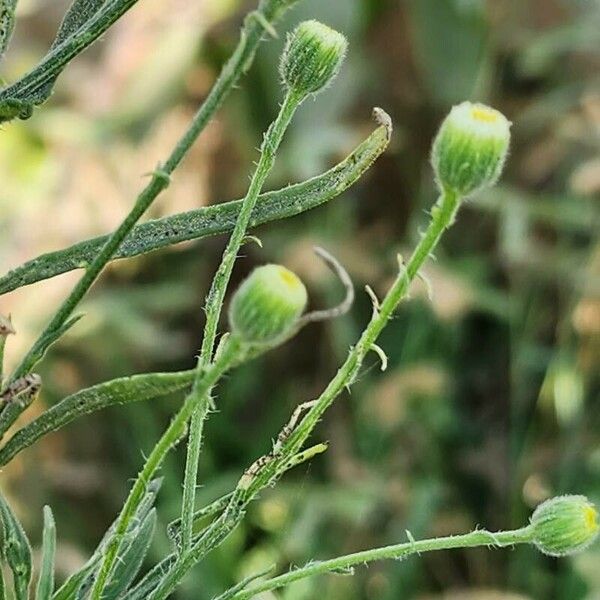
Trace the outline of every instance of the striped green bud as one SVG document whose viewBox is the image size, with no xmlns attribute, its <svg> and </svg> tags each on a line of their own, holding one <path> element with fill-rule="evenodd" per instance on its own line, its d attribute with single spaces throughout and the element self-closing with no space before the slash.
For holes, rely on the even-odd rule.
<svg viewBox="0 0 600 600">
<path fill-rule="evenodd" d="M 433 144 L 432 153 L 432 163 L 440 190 L 453 192 L 461 196 L 465 196 L 483 188 L 493 186 L 501 174 L 508 151 L 510 140 L 510 122 L 498 111 L 482 104 L 463 102 L 453 108 L 442 124 Z"/>
<path fill-rule="evenodd" d="M 347 49 L 347 40 L 342 34 L 315 20 L 303 22 L 289 35 L 280 66 L 281 76 L 286 87 L 291 91 L 302 97 L 317 93 L 326 87 L 337 75 L 343 62 Z"/>
<path fill-rule="evenodd" d="M 594 505 L 583 495 L 565 495 L 549 499 L 537 507 L 531 518 L 531 524 L 533 531 L 533 541 L 539 550 L 545 554 L 552 556 L 561 556 L 573 554 L 586 548 L 597 538 L 600 527 L 598 520 L 598 512 Z"/>
<path fill-rule="evenodd" d="M 307 304 L 307 292 L 303 283 L 293 272 L 282 266 L 274 264 L 269 264 L 257 268 L 248 276 L 235 293 L 232 299 L 229 312 L 230 329 L 245 342 L 263 344 L 274 342 L 292 332 Z"/>
</svg>

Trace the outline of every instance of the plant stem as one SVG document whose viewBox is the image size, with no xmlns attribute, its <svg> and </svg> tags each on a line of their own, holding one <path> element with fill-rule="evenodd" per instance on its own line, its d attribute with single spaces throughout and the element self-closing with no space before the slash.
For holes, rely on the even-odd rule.
<svg viewBox="0 0 600 600">
<path fill-rule="evenodd" d="M 115 530 L 105 552 L 91 595 L 92 600 L 99 600 L 109 577 L 118 555 L 123 537 L 138 506 L 145 493 L 148 484 L 154 477 L 170 449 L 177 444 L 184 432 L 187 422 L 196 408 L 203 402 L 207 403 L 207 398 L 211 389 L 239 357 L 241 349 L 240 341 L 234 336 L 230 337 L 216 361 L 204 372 L 204 376 L 185 400 L 183 405 L 151 452 L 136 480 L 123 507 L 116 523 Z"/>
<path fill-rule="evenodd" d="M 442 194 L 431 212 L 431 220 L 429 225 L 406 266 L 400 264 L 400 271 L 382 303 L 374 307 L 373 317 L 361 336 L 358 342 L 350 351 L 345 361 L 329 384 L 284 444 L 279 458 L 265 465 L 248 489 L 248 497 L 252 497 L 275 477 L 282 465 L 301 448 L 323 414 L 341 392 L 353 383 L 366 356 L 371 350 L 381 332 L 406 294 L 411 284 L 425 261 L 432 253 L 444 232 L 453 222 L 460 203 L 460 198 L 453 193 L 447 191 Z"/>
<path fill-rule="evenodd" d="M 111 236 L 87 268 L 85 273 L 12 375 L 11 382 L 29 372 L 42 357 L 49 346 L 61 332 L 75 308 L 90 288 L 105 266 L 115 253 L 135 224 L 155 199 L 168 185 L 170 176 L 177 167 L 242 74 L 249 68 L 259 43 L 265 32 L 263 22 L 251 13 L 245 21 L 239 42 L 234 52 L 223 68 L 219 77 L 208 96 L 195 115 L 187 130 L 180 139 L 163 166 L 153 174 L 151 181 L 138 197 L 132 210 L 123 222 Z M 258 11 L 267 22 L 272 22 L 291 2 L 283 0 L 261 0 Z"/>
<path fill-rule="evenodd" d="M 197 384 L 201 379 L 203 370 L 211 362 L 216 338 L 218 325 L 227 288 L 239 249 L 243 241 L 253 209 L 268 175 L 272 169 L 279 146 L 296 110 L 303 99 L 288 91 L 277 116 L 265 134 L 261 147 L 261 154 L 233 231 L 222 257 L 221 262 L 211 284 L 205 307 L 206 319 L 202 344 L 197 370 Z M 192 542 L 198 465 L 203 433 L 203 426 L 209 409 L 208 404 L 199 406 L 192 418 L 188 443 L 181 517 L 182 555 L 191 547 Z"/>
<path fill-rule="evenodd" d="M 478 530 L 465 534 L 417 541 L 413 541 L 355 553 L 324 561 L 310 563 L 303 567 L 292 570 L 285 574 L 264 581 L 234 595 L 231 600 L 247 600 L 260 593 L 277 589 L 304 578 L 329 572 L 341 572 L 349 570 L 355 566 L 379 560 L 390 559 L 402 559 L 414 554 L 433 551 L 484 546 L 502 547 L 531 542 L 531 530 L 529 526 L 520 529 L 494 533 Z"/>
</svg>

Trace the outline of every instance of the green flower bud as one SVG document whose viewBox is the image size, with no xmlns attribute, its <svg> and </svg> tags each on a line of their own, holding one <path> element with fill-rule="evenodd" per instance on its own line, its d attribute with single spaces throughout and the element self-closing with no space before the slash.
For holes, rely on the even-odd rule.
<svg viewBox="0 0 600 600">
<path fill-rule="evenodd" d="M 531 525 L 533 529 L 533 540 L 538 549 L 545 554 L 552 556 L 561 556 L 573 554 L 588 547 L 597 538 L 600 528 L 597 509 L 584 495 L 565 495 L 549 499 L 537 507 L 531 518 Z"/>
<path fill-rule="evenodd" d="M 315 20 L 302 22 L 289 36 L 282 58 L 280 68 L 282 78 L 285 85 L 290 91 L 298 93 L 302 97 L 319 92 L 333 80 L 339 71 L 347 50 L 347 40 L 342 34 Z"/>
<path fill-rule="evenodd" d="M 230 326 L 233 333 L 239 335 L 242 340 L 251 343 L 266 343 L 273 342 L 291 332 L 307 305 L 307 292 L 303 282 L 292 272 L 281 265 L 269 264 L 255 269 L 240 286 L 232 298 L 229 313 Z"/>
<path fill-rule="evenodd" d="M 501 174 L 508 151 L 510 139 L 510 122 L 498 111 L 482 104 L 473 104 L 469 102 L 463 102 L 453 108 L 442 124 L 433 144 L 432 161 L 439 189 L 453 192 L 464 197 L 482 188 L 493 186 Z"/>
</svg>

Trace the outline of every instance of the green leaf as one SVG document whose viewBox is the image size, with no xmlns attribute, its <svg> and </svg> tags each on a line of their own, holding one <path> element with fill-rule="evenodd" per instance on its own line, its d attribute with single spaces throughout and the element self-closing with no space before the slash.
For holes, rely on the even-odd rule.
<svg viewBox="0 0 600 600">
<path fill-rule="evenodd" d="M 382 124 L 343 161 L 328 171 L 304 182 L 261 195 L 251 218 L 250 227 L 297 215 L 321 205 L 338 196 L 356 182 L 389 145 L 390 124 Z M 137 225 L 122 244 L 114 258 L 132 257 L 187 240 L 200 239 L 219 234 L 230 232 L 233 228 L 241 206 L 241 199 L 191 211 Z M 87 240 L 65 249 L 42 255 L 16 268 L 0 278 L 0 295 L 16 289 L 88 265 L 107 240 L 107 235 Z"/>
<path fill-rule="evenodd" d="M 82 586 L 97 565 L 100 559 L 100 555 L 89 560 L 84 567 L 74 574 L 70 576 L 56 593 L 52 596 L 52 600 L 73 600 L 78 597 L 79 592 Z"/>
<path fill-rule="evenodd" d="M 74 0 L 64 17 L 50 50 L 52 50 L 56 48 L 79 30 L 106 4 L 107 0 Z M 42 86 L 30 100 L 34 104 L 40 104 L 46 100 L 51 94 L 58 75 L 56 75 L 53 79 Z"/>
<path fill-rule="evenodd" d="M 49 52 L 35 68 L 21 79 L 0 92 L 0 121 L 9 120 L 16 117 L 23 118 L 30 116 L 34 105 L 44 102 L 50 93 L 55 80 L 69 62 L 100 37 L 103 33 L 139 0 L 110 0 L 101 4 L 96 0 L 75 0 L 76 4 L 68 12 L 59 31 L 59 36 L 68 36 L 64 39 L 57 39 Z M 88 10 L 80 11 L 87 1 L 90 6 Z M 21 109 L 17 111 L 15 103 L 20 103 Z"/>
<path fill-rule="evenodd" d="M 13 582 L 16 600 L 27 600 L 32 571 L 31 547 L 28 539 L 21 524 L 12 511 L 2 494 L 0 494 L 0 520 L 2 524 L 3 532 L 3 538 L 2 553 L 13 574 Z"/>
<path fill-rule="evenodd" d="M 36 600 L 51 600 L 54 589 L 54 562 L 56 546 L 56 528 L 54 518 L 50 506 L 44 506 L 44 523 L 42 549 L 42 558 L 36 593 Z"/>
<path fill-rule="evenodd" d="M 117 562 L 116 568 L 111 576 L 111 580 L 105 589 L 102 596 L 102 600 L 117 600 L 122 593 L 128 588 L 135 578 L 141 566 L 150 546 L 154 532 L 156 523 L 156 509 L 152 509 L 146 516 L 137 529 L 127 536 L 132 538 L 130 544 L 125 547 Z"/>
<path fill-rule="evenodd" d="M 194 380 L 195 370 L 174 373 L 156 373 L 144 374 L 112 380 L 80 391 L 62 400 L 14 434 L 0 451 L 0 465 L 5 465 L 17 454 L 48 433 L 59 429 L 79 417 L 116 404 L 124 404 L 161 397 L 188 388 Z"/>
<path fill-rule="evenodd" d="M 0 0 L 0 60 L 2 60 L 10 42 L 14 28 L 15 20 L 15 13 L 17 0 Z"/>
<path fill-rule="evenodd" d="M 116 522 L 114 522 L 105 534 L 91 557 L 85 565 L 77 572 L 71 575 L 63 585 L 54 595 L 52 600 L 77 600 L 82 599 L 92 586 L 96 569 L 99 565 L 100 561 L 108 543 L 111 538 L 114 531 Z M 162 478 L 157 478 L 148 485 L 146 493 L 139 506 L 125 535 L 130 536 L 136 531 L 141 531 L 140 524 L 144 522 L 151 511 L 159 491 L 162 484 Z"/>
</svg>

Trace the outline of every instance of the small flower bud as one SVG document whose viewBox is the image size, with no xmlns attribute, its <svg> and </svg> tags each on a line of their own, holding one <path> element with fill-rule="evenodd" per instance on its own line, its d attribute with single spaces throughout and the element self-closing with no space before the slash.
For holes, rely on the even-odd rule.
<svg viewBox="0 0 600 600">
<path fill-rule="evenodd" d="M 293 272 L 282 266 L 274 264 L 268 264 L 255 269 L 240 286 L 233 296 L 230 307 L 229 316 L 231 330 L 245 341 L 251 343 L 269 343 L 281 338 L 291 331 L 306 307 L 307 299 L 307 292 L 303 283 Z"/>
<path fill-rule="evenodd" d="M 282 78 L 285 85 L 290 91 L 298 93 L 302 97 L 319 92 L 333 80 L 339 71 L 347 50 L 347 40 L 342 34 L 315 20 L 303 22 L 290 34 L 282 57 L 280 69 Z"/>
<path fill-rule="evenodd" d="M 598 520 L 598 513 L 595 507 L 584 495 L 564 495 L 547 500 L 537 507 L 531 518 L 531 525 L 533 529 L 533 540 L 538 549 L 545 554 L 552 556 L 561 556 L 573 554 L 588 547 L 597 538 L 600 527 Z"/>
<path fill-rule="evenodd" d="M 482 104 L 463 102 L 453 108 L 442 124 L 433 144 L 432 155 L 432 162 L 438 184 L 441 189 L 451 191 L 463 197 L 480 189 L 494 185 L 501 174 L 508 151 L 510 139 L 510 122 L 498 111 Z"/>
</svg>

